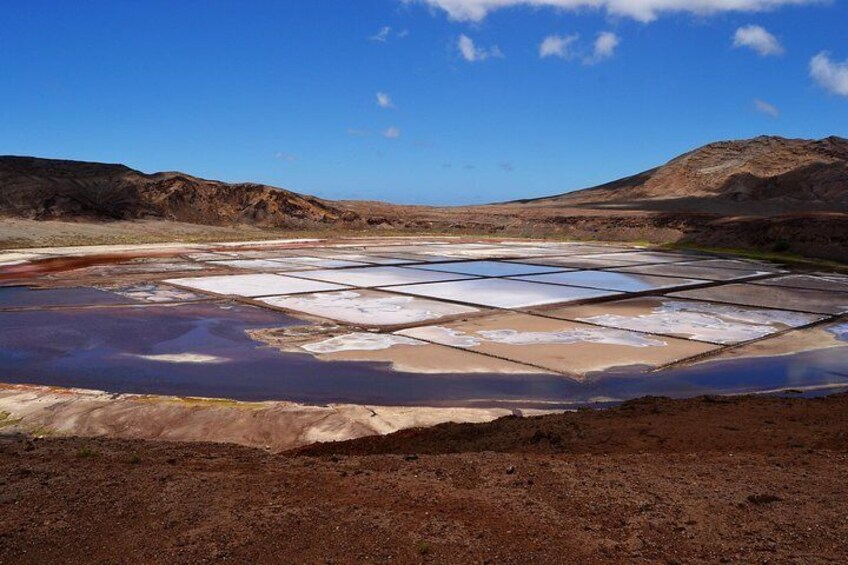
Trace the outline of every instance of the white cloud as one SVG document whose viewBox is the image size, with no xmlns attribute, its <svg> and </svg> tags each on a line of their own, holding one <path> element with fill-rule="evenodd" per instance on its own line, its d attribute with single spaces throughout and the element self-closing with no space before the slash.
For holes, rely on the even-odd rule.
<svg viewBox="0 0 848 565">
<path fill-rule="evenodd" d="M 395 107 L 393 101 L 388 93 L 381 92 L 377 92 L 376 95 L 377 105 L 382 108 L 387 108 L 387 109 Z"/>
<path fill-rule="evenodd" d="M 294 162 L 298 160 L 297 156 L 288 153 L 282 152 L 277 152 L 274 157 L 278 160 L 286 162 Z"/>
<path fill-rule="evenodd" d="M 758 99 L 754 99 L 754 106 L 757 111 L 761 113 L 769 116 L 775 118 L 779 117 L 780 113 L 779 109 L 775 106 L 765 101 Z"/>
<path fill-rule="evenodd" d="M 464 34 L 459 37 L 457 46 L 463 58 L 467 61 L 472 62 L 485 60 L 489 58 L 502 58 L 503 55 L 498 46 L 495 45 L 487 49 L 476 46 L 473 40 Z"/>
<path fill-rule="evenodd" d="M 375 34 L 369 37 L 368 39 L 375 42 L 384 43 L 388 42 L 393 37 L 400 39 L 407 37 L 410 32 L 406 29 L 400 30 L 393 33 L 393 28 L 389 26 L 384 26 Z"/>
<path fill-rule="evenodd" d="M 382 136 L 387 139 L 395 139 L 400 138 L 401 132 L 399 128 L 394 126 L 390 126 L 382 132 Z"/>
<path fill-rule="evenodd" d="M 737 29 L 734 36 L 734 47 L 745 47 L 754 50 L 761 56 L 780 55 L 784 53 L 784 49 L 777 38 L 763 27 L 755 25 L 749 25 Z"/>
<path fill-rule="evenodd" d="M 556 57 L 569 60 L 578 55 L 582 57 L 583 63 L 589 65 L 598 63 L 613 56 L 617 47 L 621 42 L 620 38 L 613 32 L 601 32 L 597 36 L 590 53 L 586 54 L 587 50 L 578 48 L 577 43 L 580 35 L 574 34 L 566 36 L 550 35 L 543 40 L 539 47 L 539 58 Z"/>
<path fill-rule="evenodd" d="M 600 32 L 595 41 L 592 55 L 584 59 L 584 64 L 594 64 L 604 60 L 610 58 L 614 55 L 616 49 L 621 42 L 620 38 L 614 32 Z"/>
<path fill-rule="evenodd" d="M 378 42 L 385 43 L 391 33 L 392 29 L 390 26 L 384 26 L 374 35 L 368 38 L 372 41 Z"/>
<path fill-rule="evenodd" d="M 552 35 L 545 37 L 539 47 L 539 58 L 556 57 L 567 59 L 573 58 L 573 54 L 570 48 L 579 38 L 579 34 L 574 34 L 566 36 Z"/>
<path fill-rule="evenodd" d="M 839 95 L 848 97 L 848 60 L 841 62 L 833 61 L 828 52 L 822 52 L 811 59 L 809 67 L 811 77 L 821 86 L 830 92 Z"/>
<path fill-rule="evenodd" d="M 687 13 L 701 16 L 729 12 L 758 12 L 770 10 L 789 5 L 807 5 L 821 3 L 822 0 L 401 0 L 406 3 L 421 3 L 443 10 L 452 20 L 480 22 L 492 11 L 521 6 L 539 8 L 544 7 L 565 10 L 574 10 L 587 8 L 602 9 L 611 15 L 627 17 L 644 22 L 649 22 L 666 13 Z"/>
</svg>

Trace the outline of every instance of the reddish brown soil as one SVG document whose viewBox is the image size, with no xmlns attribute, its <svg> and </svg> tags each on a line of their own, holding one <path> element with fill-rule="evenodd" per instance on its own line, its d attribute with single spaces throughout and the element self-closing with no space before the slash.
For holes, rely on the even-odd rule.
<svg viewBox="0 0 848 565">
<path fill-rule="evenodd" d="M 0 563 L 98 562 L 187 562 L 218 561 L 291 563 L 388 562 L 508 563 L 619 562 L 846 562 L 848 533 L 848 394 L 814 400 L 763 398 L 670 400 L 648 399 L 627 403 L 619 409 L 526 419 L 509 418 L 487 425 L 449 425 L 332 445 L 317 446 L 282 456 L 231 446 L 102 440 L 0 438 Z"/>
</svg>

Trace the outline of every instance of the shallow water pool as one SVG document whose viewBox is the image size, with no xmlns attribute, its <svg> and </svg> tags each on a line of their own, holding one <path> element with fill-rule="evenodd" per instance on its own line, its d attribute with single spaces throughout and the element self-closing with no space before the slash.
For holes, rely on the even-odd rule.
<svg viewBox="0 0 848 565">
<path fill-rule="evenodd" d="M 626 370 L 596 374 L 583 383 L 557 375 L 523 374 L 418 374 L 393 371 L 386 363 L 321 361 L 308 354 L 284 353 L 249 338 L 246 330 L 306 324 L 285 314 L 240 304 L 195 303 L 182 305 L 8 312 L 0 312 L 0 381 L 104 390 L 109 392 L 221 397 L 242 400 L 286 400 L 320 404 L 339 402 L 366 404 L 445 406 L 569 407 L 583 403 L 620 400 L 647 395 L 688 396 L 711 393 L 738 393 L 817 386 L 848 386 L 848 377 L 845 373 L 848 346 L 771 358 L 743 359 L 645 375 Z"/>
</svg>

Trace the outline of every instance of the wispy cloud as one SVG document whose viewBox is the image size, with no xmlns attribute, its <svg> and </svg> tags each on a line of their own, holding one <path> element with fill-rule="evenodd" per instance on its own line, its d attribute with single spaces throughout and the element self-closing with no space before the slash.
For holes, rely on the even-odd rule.
<svg viewBox="0 0 848 565">
<path fill-rule="evenodd" d="M 406 28 L 393 33 L 393 28 L 389 26 L 383 26 L 377 33 L 367 38 L 371 41 L 382 43 L 388 42 L 392 37 L 400 39 L 407 37 L 410 33 Z"/>
<path fill-rule="evenodd" d="M 384 92 L 377 92 L 376 97 L 377 105 L 382 108 L 390 109 L 395 107 L 393 102 L 389 94 Z"/>
<path fill-rule="evenodd" d="M 539 47 L 539 58 L 557 57 L 565 59 L 569 59 L 573 57 L 572 46 L 579 38 L 579 34 L 574 34 L 566 36 L 551 35 L 544 38 Z"/>
<path fill-rule="evenodd" d="M 828 91 L 835 94 L 848 97 L 848 60 L 841 62 L 831 60 L 829 52 L 822 52 L 811 59 L 809 66 L 811 77 L 822 87 Z"/>
<path fill-rule="evenodd" d="M 765 101 L 758 99 L 754 99 L 754 106 L 757 111 L 770 117 L 775 118 L 779 117 L 780 113 L 779 109 L 774 105 Z"/>
<path fill-rule="evenodd" d="M 645 22 L 653 21 L 663 14 L 686 13 L 702 16 L 731 12 L 758 12 L 771 10 L 790 5 L 808 5 L 821 3 L 821 0 L 401 0 L 405 3 L 419 3 L 443 10 L 452 20 L 477 22 L 481 21 L 490 13 L 497 10 L 521 6 L 535 8 L 543 7 L 564 10 L 599 9 L 604 10 L 610 15 L 626 17 Z"/>
<path fill-rule="evenodd" d="M 503 55 L 498 46 L 494 45 L 488 49 L 479 47 L 475 43 L 471 38 L 463 34 L 458 38 L 457 46 L 462 56 L 466 61 L 471 62 L 482 61 L 491 58 L 502 58 Z"/>
<path fill-rule="evenodd" d="M 622 40 L 613 32 L 606 31 L 598 34 L 593 46 L 593 50 L 592 54 L 584 59 L 584 64 L 595 64 L 610 58 L 614 55 L 617 48 Z"/>
<path fill-rule="evenodd" d="M 401 131 L 398 127 L 394 126 L 390 126 L 381 132 L 382 136 L 387 139 L 396 139 L 401 137 Z"/>
<path fill-rule="evenodd" d="M 278 151 L 275 155 L 275 159 L 286 162 L 294 162 L 298 160 L 297 156 L 284 152 Z"/>
<path fill-rule="evenodd" d="M 386 42 L 391 32 L 392 27 L 388 26 L 384 26 L 375 34 L 369 37 L 370 41 L 381 42 Z"/>
<path fill-rule="evenodd" d="M 785 50 L 778 39 L 764 28 L 756 25 L 750 25 L 738 28 L 734 35 L 734 40 L 733 45 L 737 48 L 743 47 L 748 48 L 756 52 L 761 56 L 775 56 L 783 54 Z"/>
</svg>

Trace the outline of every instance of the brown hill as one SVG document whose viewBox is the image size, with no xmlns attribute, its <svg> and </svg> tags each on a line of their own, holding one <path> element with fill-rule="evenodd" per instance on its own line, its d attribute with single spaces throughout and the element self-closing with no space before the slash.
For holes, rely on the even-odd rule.
<svg viewBox="0 0 848 565">
<path fill-rule="evenodd" d="M 145 174 L 122 165 L 10 156 L 0 156 L 0 214 L 40 220 L 57 219 L 122 220 L 152 218 L 211 225 L 249 224 L 272 227 L 295 227 L 332 223 L 356 218 L 352 212 L 345 212 L 322 200 L 269 186 L 249 183 L 233 184 L 202 179 L 175 172 Z"/>
<path fill-rule="evenodd" d="M 848 140 L 838 137 L 830 137 L 820 140 L 787 139 L 779 137 L 762 136 L 753 139 L 712 143 L 676 158 L 664 165 L 629 177 L 596 187 L 550 197 L 512 202 L 531 206 L 574 207 L 730 213 L 735 214 L 810 211 L 848 211 Z"/>
<path fill-rule="evenodd" d="M 496 205 L 455 207 L 402 206 L 387 203 L 356 201 L 330 202 L 264 185 L 223 183 L 176 173 L 145 174 L 125 166 L 19 157 L 0 157 L 0 216 L 41 220 L 72 220 L 85 227 L 95 226 L 99 220 L 163 219 L 150 229 L 171 233 L 165 227 L 184 223 L 254 229 L 329 229 L 486 234 L 619 241 L 642 241 L 784 252 L 848 262 L 848 140 L 833 136 L 819 141 L 760 137 L 750 140 L 713 143 L 679 157 L 656 169 L 591 189 L 551 197 Z M 74 229 L 30 221 L 35 236 L 24 237 L 18 224 L 7 222 L 0 225 L 0 244 L 7 239 L 17 246 L 54 244 L 55 237 L 75 239 Z M 121 227 L 121 233 L 134 233 L 139 221 Z"/>
</svg>

